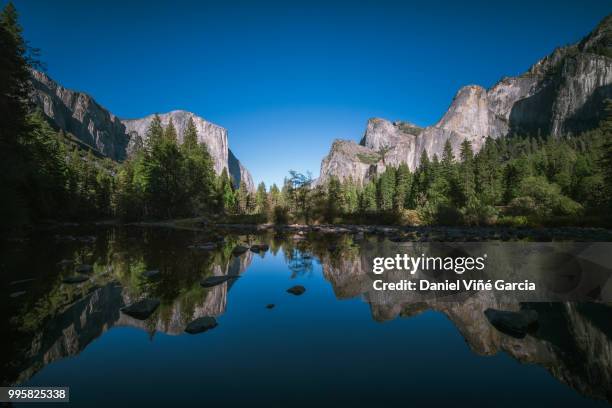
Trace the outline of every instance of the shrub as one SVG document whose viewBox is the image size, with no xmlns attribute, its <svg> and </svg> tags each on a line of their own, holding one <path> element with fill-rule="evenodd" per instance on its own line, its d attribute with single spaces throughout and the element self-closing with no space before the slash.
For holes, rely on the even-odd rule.
<svg viewBox="0 0 612 408">
<path fill-rule="evenodd" d="M 287 208 L 282 206 L 275 206 L 273 212 L 273 222 L 277 224 L 288 224 L 289 222 L 289 214 Z"/>
<path fill-rule="evenodd" d="M 399 211 L 397 223 L 403 226 L 418 226 L 422 224 L 422 221 L 419 215 L 418 211 L 409 209 L 404 209 Z"/>
</svg>

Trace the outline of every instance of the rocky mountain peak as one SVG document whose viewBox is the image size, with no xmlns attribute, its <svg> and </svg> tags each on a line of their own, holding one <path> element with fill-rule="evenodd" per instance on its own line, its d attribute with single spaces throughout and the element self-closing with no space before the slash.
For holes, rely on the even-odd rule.
<svg viewBox="0 0 612 408">
<path fill-rule="evenodd" d="M 80 141 L 112 159 L 118 161 L 126 159 L 136 146 L 146 140 L 146 131 L 154 116 L 153 114 L 143 118 L 121 120 L 99 104 L 88 94 L 64 88 L 44 73 L 36 70 L 31 70 L 33 93 L 31 97 L 34 104 L 40 107 L 43 112 L 56 127 L 75 136 Z M 177 131 L 179 142 L 183 141 L 184 131 L 190 118 L 194 121 L 198 135 L 198 142 L 206 144 L 213 160 L 215 172 L 219 175 L 226 168 L 237 186 L 243 179 L 249 189 L 254 190 L 254 184 L 250 173 L 229 150 L 227 130 L 190 112 L 181 109 L 159 115 L 163 125 L 167 125 L 171 118 Z"/>
<path fill-rule="evenodd" d="M 422 151 L 426 151 L 430 158 L 434 155 L 441 156 L 445 143 L 449 141 L 456 158 L 463 141 L 469 140 L 475 152 L 479 151 L 487 137 L 497 138 L 515 134 L 557 137 L 576 135 L 597 125 L 601 117 L 605 100 L 612 97 L 612 15 L 605 17 L 594 30 L 579 43 L 557 48 L 550 54 L 534 64 L 522 75 L 515 77 L 505 77 L 488 90 L 478 85 L 468 85 L 458 91 L 447 111 L 437 123 L 423 129 L 408 123 L 392 122 L 379 118 L 369 119 L 360 145 L 366 150 L 356 151 L 354 146 L 344 145 L 340 150 L 336 144 L 322 163 L 319 182 L 324 182 L 332 175 L 342 179 L 350 178 L 362 181 L 386 168 L 404 163 L 413 171 L 418 167 Z M 360 157 L 378 155 L 380 161 L 365 168 Z M 381 148 L 384 152 L 384 157 L 380 156 Z M 344 160 L 352 163 L 339 163 Z"/>
<path fill-rule="evenodd" d="M 454 131 L 463 134 L 470 135 L 485 136 L 490 134 L 490 116 L 491 114 L 488 101 L 487 92 L 483 87 L 476 85 L 468 85 L 460 89 L 456 94 L 449 108 L 445 114 L 435 126 L 450 131 Z"/>
</svg>

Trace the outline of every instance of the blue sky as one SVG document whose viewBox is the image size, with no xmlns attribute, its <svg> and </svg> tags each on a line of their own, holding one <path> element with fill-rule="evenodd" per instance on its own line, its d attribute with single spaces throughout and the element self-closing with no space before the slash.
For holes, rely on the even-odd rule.
<svg viewBox="0 0 612 408">
<path fill-rule="evenodd" d="M 229 130 L 230 146 L 238 158 L 250 169 L 256 182 L 281 182 L 289 168 L 318 175 L 320 162 L 335 138 L 359 140 L 369 117 L 405 120 L 426 126 L 437 121 L 447 108 L 459 87 L 469 84 L 492 85 L 503 76 L 517 75 L 557 46 L 575 42 L 588 33 L 611 9 L 609 0 L 489 2 L 449 1 L 288 1 L 69 1 L 15 0 L 27 40 L 38 49 L 50 75 L 65 86 L 86 92 L 119 117 L 131 118 L 178 109 L 189 110 Z"/>
</svg>

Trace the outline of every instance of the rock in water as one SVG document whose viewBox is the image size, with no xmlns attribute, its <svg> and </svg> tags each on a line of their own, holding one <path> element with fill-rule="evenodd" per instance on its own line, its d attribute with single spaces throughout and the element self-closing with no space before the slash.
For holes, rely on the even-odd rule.
<svg viewBox="0 0 612 408">
<path fill-rule="evenodd" d="M 271 309 L 275 307 L 275 305 L 273 304 L 267 304 L 266 307 L 267 309 Z"/>
<path fill-rule="evenodd" d="M 224 275 L 222 276 L 212 276 L 205 279 L 200 282 L 201 286 L 207 288 L 216 286 L 226 282 L 232 279 L 237 279 L 238 277 L 239 276 L 234 276 Z"/>
<path fill-rule="evenodd" d="M 63 283 L 71 284 L 75 284 L 84 282 L 90 279 L 89 278 L 89 277 L 85 275 L 80 274 L 78 275 L 69 276 L 63 279 Z"/>
<path fill-rule="evenodd" d="M 288 289 L 287 292 L 297 296 L 302 295 L 306 290 L 304 286 L 300 285 L 296 285 Z"/>
<path fill-rule="evenodd" d="M 249 247 L 241 245 L 237 245 L 232 251 L 232 254 L 236 256 L 240 255 L 244 253 L 249 250 Z"/>
<path fill-rule="evenodd" d="M 264 251 L 264 252 L 268 250 L 269 248 L 270 247 L 266 244 L 255 244 L 250 247 L 250 249 L 251 251 L 257 253 Z"/>
<path fill-rule="evenodd" d="M 56 264 L 61 267 L 65 267 L 70 266 L 74 264 L 74 261 L 72 260 L 67 259 L 63 259 Z"/>
<path fill-rule="evenodd" d="M 200 317 L 189 323 L 185 329 L 185 332 L 192 334 L 196 334 L 204 332 L 217 326 L 218 324 L 215 318 L 208 316 Z"/>
<path fill-rule="evenodd" d="M 127 315 L 140 320 L 144 320 L 150 316 L 157 308 L 160 304 L 160 301 L 157 299 L 143 299 L 128 306 L 121 308 L 121 312 L 125 313 Z"/>
<path fill-rule="evenodd" d="M 489 308 L 484 313 L 491 324 L 500 331 L 516 338 L 524 338 L 527 333 L 538 328 L 538 315 L 536 311 L 532 310 L 522 310 L 518 312 L 497 310 Z"/>
<path fill-rule="evenodd" d="M 143 272 L 142 276 L 148 279 L 155 279 L 159 277 L 160 277 L 160 271 L 156 269 L 155 270 L 151 270 Z"/>
<path fill-rule="evenodd" d="M 78 273 L 89 273 L 93 271 L 93 267 L 91 265 L 85 264 L 80 264 L 82 265 L 77 266 L 75 270 Z"/>
<path fill-rule="evenodd" d="M 217 244 L 213 242 L 206 242 L 208 243 L 190 245 L 189 248 L 192 249 L 208 251 L 211 251 L 217 248 Z"/>
</svg>

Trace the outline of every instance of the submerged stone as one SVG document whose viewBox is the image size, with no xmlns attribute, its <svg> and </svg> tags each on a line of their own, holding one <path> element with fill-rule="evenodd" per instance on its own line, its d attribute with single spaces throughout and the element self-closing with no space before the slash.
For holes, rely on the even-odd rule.
<svg viewBox="0 0 612 408">
<path fill-rule="evenodd" d="M 270 247 L 266 244 L 255 244 L 250 247 L 250 251 L 258 253 L 262 251 L 267 251 L 269 248 Z"/>
<path fill-rule="evenodd" d="M 215 318 L 210 316 L 201 317 L 196 319 L 189 323 L 185 329 L 185 332 L 192 334 L 196 334 L 204 332 L 213 328 L 217 326 L 218 324 Z"/>
<path fill-rule="evenodd" d="M 212 276 L 205 279 L 200 282 L 201 286 L 207 288 L 216 286 L 226 282 L 232 279 L 236 279 L 239 277 L 237 276 L 224 275 L 222 276 Z"/>
<path fill-rule="evenodd" d="M 88 273 L 93 271 L 93 266 L 86 264 L 82 264 L 78 266 L 77 266 L 75 270 L 78 273 Z"/>
<path fill-rule="evenodd" d="M 267 304 L 266 307 L 267 309 L 271 309 L 275 307 L 275 305 L 273 304 Z"/>
<path fill-rule="evenodd" d="M 206 243 L 190 245 L 189 248 L 192 249 L 208 251 L 211 251 L 217 248 L 217 244 L 213 242 L 206 242 Z"/>
<path fill-rule="evenodd" d="M 241 245 L 237 245 L 232 251 L 232 254 L 238 256 L 236 255 L 240 255 L 248 251 L 249 249 L 249 247 Z"/>
<path fill-rule="evenodd" d="M 85 275 L 80 274 L 78 275 L 74 275 L 66 277 L 62 280 L 64 284 L 65 283 L 70 284 L 75 284 L 84 282 L 90 279 L 89 278 L 89 277 Z"/>
<path fill-rule="evenodd" d="M 287 292 L 297 296 L 302 295 L 306 290 L 304 286 L 300 285 L 296 285 L 288 289 Z"/>
<path fill-rule="evenodd" d="M 143 320 L 149 317 L 157 308 L 160 304 L 160 301 L 157 299 L 148 298 L 135 302 L 128 306 L 119 309 L 125 314 L 140 320 Z"/>
<path fill-rule="evenodd" d="M 156 269 L 152 270 L 150 270 L 143 272 L 142 276 L 148 279 L 154 279 L 159 277 L 160 275 L 160 271 Z"/>
<path fill-rule="evenodd" d="M 528 332 L 537 329 L 538 325 L 538 313 L 533 310 L 522 310 L 517 312 L 511 311 L 506 311 L 489 308 L 484 313 L 488 320 L 495 328 L 504 333 L 516 338 L 524 338 Z"/>
<path fill-rule="evenodd" d="M 69 259 L 63 259 L 56 264 L 61 267 L 65 267 L 70 266 L 74 264 L 74 261 Z"/>
</svg>

